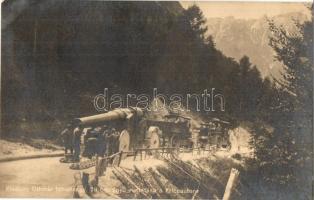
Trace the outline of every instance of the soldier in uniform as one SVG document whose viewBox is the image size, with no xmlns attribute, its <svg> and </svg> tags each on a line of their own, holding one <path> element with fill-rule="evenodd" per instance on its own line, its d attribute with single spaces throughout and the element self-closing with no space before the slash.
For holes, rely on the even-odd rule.
<svg viewBox="0 0 314 200">
<path fill-rule="evenodd" d="M 113 144 L 112 143 L 113 133 L 111 128 L 107 128 L 109 129 L 106 131 L 105 139 L 106 143 L 106 152 L 107 156 L 109 156 L 113 154 L 112 148 Z"/>
<path fill-rule="evenodd" d="M 109 132 L 109 134 L 105 137 L 108 155 L 109 156 L 115 153 L 117 153 L 119 148 L 118 145 L 119 132 L 117 132 L 115 128 L 112 128 Z"/>
<path fill-rule="evenodd" d="M 105 124 L 100 131 L 99 134 L 98 138 L 98 142 L 97 147 L 98 145 L 97 151 L 98 149 L 98 155 L 103 157 L 105 155 L 106 151 L 106 146 L 107 144 L 106 139 L 106 135 L 108 131 L 108 128 Z"/>
<path fill-rule="evenodd" d="M 105 155 L 107 156 L 111 155 L 109 153 L 109 144 L 110 132 L 110 128 L 108 127 L 107 131 L 106 129 L 104 133 L 105 135 L 104 134 L 105 140 L 105 144 L 106 142 L 105 149 Z"/>
<path fill-rule="evenodd" d="M 67 124 L 67 125 L 66 129 L 63 130 L 60 135 L 61 135 L 62 141 L 64 146 L 65 152 L 65 154 L 67 154 L 69 149 L 70 151 L 70 153 L 73 154 L 73 143 L 72 145 L 73 135 L 71 129 L 71 124 Z"/>
<path fill-rule="evenodd" d="M 112 152 L 113 154 L 118 152 L 119 150 L 119 133 L 120 132 L 116 131 L 117 130 L 113 128 L 112 133 Z"/>
<path fill-rule="evenodd" d="M 80 148 L 81 142 L 82 128 L 79 126 L 78 126 L 74 129 L 73 134 L 73 139 L 74 155 L 74 161 L 78 162 L 80 159 Z"/>
<path fill-rule="evenodd" d="M 101 131 L 101 127 L 97 127 L 90 131 L 88 135 L 86 135 L 86 138 L 84 156 L 86 156 L 91 159 L 91 158 L 97 154 L 98 154 L 98 150 L 99 136 Z"/>
</svg>

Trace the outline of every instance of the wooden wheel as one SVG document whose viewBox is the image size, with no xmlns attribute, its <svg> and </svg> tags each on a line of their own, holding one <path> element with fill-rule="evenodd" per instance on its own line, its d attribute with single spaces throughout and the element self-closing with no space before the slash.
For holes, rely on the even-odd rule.
<svg viewBox="0 0 314 200">
<path fill-rule="evenodd" d="M 174 147 L 179 148 L 181 146 L 181 142 L 179 136 L 177 135 L 173 135 L 170 140 L 171 147 Z"/>
<path fill-rule="evenodd" d="M 119 152 L 121 152 L 121 151 L 125 152 L 129 151 L 130 141 L 130 136 L 128 131 L 127 130 L 123 130 L 120 134 L 119 141 Z M 127 155 L 128 154 L 123 154 L 122 157 L 122 159 L 125 159 Z"/>
<path fill-rule="evenodd" d="M 161 132 L 159 128 L 157 127 L 150 127 L 148 130 L 146 139 L 148 148 L 159 148 L 160 146 L 160 132 Z"/>
<path fill-rule="evenodd" d="M 177 148 L 175 150 L 171 150 L 174 152 L 170 155 L 176 157 L 177 157 L 180 151 L 181 144 L 181 140 L 179 136 L 177 135 L 173 135 L 170 140 L 171 147 Z"/>
</svg>

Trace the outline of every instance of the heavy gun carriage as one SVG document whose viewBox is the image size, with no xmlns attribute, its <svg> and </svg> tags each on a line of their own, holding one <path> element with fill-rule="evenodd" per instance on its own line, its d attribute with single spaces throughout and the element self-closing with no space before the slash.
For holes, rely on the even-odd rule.
<svg viewBox="0 0 314 200">
<path fill-rule="evenodd" d="M 198 137 L 197 142 L 198 140 L 198 146 L 205 148 L 208 146 L 212 146 L 215 145 L 219 148 L 223 148 L 227 149 L 230 148 L 230 144 L 228 132 L 230 127 L 230 123 L 226 121 L 218 119 L 219 118 L 213 118 L 206 123 L 202 123 L 200 128 L 199 129 Z"/>
<path fill-rule="evenodd" d="M 174 147 L 191 147 L 192 145 L 191 123 L 191 119 L 177 114 L 170 114 L 164 116 L 163 120 L 146 120 L 146 127 L 150 127 L 149 128 L 147 132 L 147 136 L 146 141 L 152 142 L 156 141 L 152 139 L 154 137 L 157 138 L 157 136 L 154 136 L 154 132 L 158 132 L 159 137 L 160 145 L 153 145 L 153 149 L 159 146 Z M 154 129 L 156 131 L 150 131 Z M 152 138 L 151 136 L 152 134 L 153 136 Z"/>
<path fill-rule="evenodd" d="M 86 130 L 92 130 L 96 128 L 101 128 L 105 127 L 114 128 L 116 133 L 118 133 L 118 137 L 114 143 L 118 144 L 118 151 L 129 151 L 132 143 L 132 147 L 135 142 L 140 141 L 140 138 L 145 136 L 138 134 L 143 132 L 140 130 L 142 118 L 144 114 L 140 108 L 124 108 L 122 109 L 115 109 L 111 111 L 101 114 L 74 119 L 72 124 L 83 127 Z M 86 142 L 89 138 L 84 138 L 84 144 L 86 147 Z"/>
<path fill-rule="evenodd" d="M 113 154 L 117 152 L 133 152 L 137 149 L 141 148 L 152 149 L 163 147 L 173 147 L 177 148 L 184 147 L 199 147 L 204 148 L 215 145 L 216 147 L 221 148 L 220 147 L 228 149 L 230 145 L 228 134 L 230 123 L 216 118 L 211 119 L 209 122 L 201 124 L 201 127 L 196 130 L 191 128 L 191 119 L 177 114 L 171 114 L 163 116 L 163 118 L 158 120 L 147 117 L 142 109 L 135 107 L 125 108 L 117 109 L 101 114 L 74 119 L 73 123 L 74 125 L 83 127 L 86 131 L 88 129 L 92 130 L 96 128 L 107 127 L 100 130 L 102 133 L 108 129 L 114 129 L 116 134 L 115 141 L 110 141 L 116 145 L 116 148 L 108 154 Z M 85 138 L 84 143 L 86 145 L 87 138 Z"/>
<path fill-rule="evenodd" d="M 116 133 L 118 134 L 114 143 L 118 146 L 114 151 L 119 151 L 128 152 L 137 148 L 148 148 L 171 147 L 178 147 L 192 145 L 191 138 L 190 123 L 190 119 L 185 117 L 174 114 L 166 115 L 163 120 L 146 119 L 145 114 L 140 108 L 134 107 L 127 108 L 115 109 L 106 113 L 90 116 L 74 119 L 73 125 L 83 127 L 85 130 L 104 127 L 114 128 Z M 85 147 L 88 138 L 84 138 Z"/>
</svg>

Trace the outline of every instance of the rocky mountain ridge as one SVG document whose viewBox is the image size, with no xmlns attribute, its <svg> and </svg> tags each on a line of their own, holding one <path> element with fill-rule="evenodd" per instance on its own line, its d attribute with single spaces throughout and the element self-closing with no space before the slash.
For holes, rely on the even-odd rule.
<svg viewBox="0 0 314 200">
<path fill-rule="evenodd" d="M 269 40 L 270 32 L 268 27 L 269 25 L 269 20 L 273 20 L 278 26 L 282 26 L 291 33 L 297 33 L 297 28 L 295 24 L 297 22 L 303 23 L 308 19 L 306 15 L 300 12 L 294 12 L 271 17 L 263 16 L 262 18 L 256 19 L 238 19 L 231 16 L 224 18 L 207 18 L 208 31 L 208 35 L 212 35 L 217 48 L 221 50 L 224 54 L 237 60 L 246 55 L 250 58 L 251 62 L 259 69 L 263 77 L 272 77 L 279 78 L 282 70 L 282 64 L 275 60 L 274 56 L 275 56 L 274 52 L 269 45 Z"/>
</svg>

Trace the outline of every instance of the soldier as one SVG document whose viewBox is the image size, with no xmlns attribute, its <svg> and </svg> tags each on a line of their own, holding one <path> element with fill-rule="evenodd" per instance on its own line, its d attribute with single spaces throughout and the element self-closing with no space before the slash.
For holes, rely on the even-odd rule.
<svg viewBox="0 0 314 200">
<path fill-rule="evenodd" d="M 116 131 L 117 130 L 113 128 L 112 133 L 112 153 L 117 153 L 119 150 L 119 133 L 120 132 Z"/>
<path fill-rule="evenodd" d="M 93 136 L 94 137 L 90 138 L 91 142 L 89 146 L 90 146 L 92 154 L 93 155 L 97 155 L 95 154 L 102 156 L 103 154 L 103 147 L 104 149 L 103 139 L 102 134 L 103 136 L 103 127 L 96 127 L 93 132 Z"/>
<path fill-rule="evenodd" d="M 108 128 L 105 124 L 102 128 L 100 134 L 99 132 L 98 145 L 98 155 L 99 155 L 103 157 L 105 155 L 106 151 L 106 147 L 107 143 L 106 141 L 106 137 L 108 130 Z"/>
<path fill-rule="evenodd" d="M 85 148 L 84 155 L 82 156 L 85 156 L 89 158 L 90 160 L 95 154 L 95 144 L 97 143 L 97 139 L 95 137 L 91 137 L 89 138 L 88 138 L 85 144 L 86 145 Z"/>
<path fill-rule="evenodd" d="M 85 146 L 84 150 L 82 154 L 83 157 L 89 157 L 90 155 L 90 150 L 88 146 L 89 146 L 88 140 L 89 140 L 90 137 L 91 139 L 93 132 L 92 134 L 93 128 L 88 128 L 86 131 L 85 135 L 84 136 L 83 142 Z"/>
<path fill-rule="evenodd" d="M 70 151 L 70 153 L 73 154 L 73 146 L 72 142 L 73 138 L 73 133 L 72 135 L 71 128 L 72 128 L 71 124 L 67 124 L 67 125 L 66 129 L 63 130 L 61 134 L 60 134 L 62 139 L 65 150 L 65 154 L 69 153 L 68 152 L 69 149 Z"/>
<path fill-rule="evenodd" d="M 105 139 L 106 143 L 106 152 L 107 156 L 109 156 L 113 154 L 113 130 L 112 128 L 108 128 L 107 132 L 106 133 Z"/>
<path fill-rule="evenodd" d="M 108 145 L 109 145 L 108 143 L 108 139 L 110 132 L 109 128 L 107 126 L 104 130 L 103 135 L 103 141 L 104 145 L 103 148 L 104 148 L 103 150 L 104 156 L 108 156 Z"/>
<path fill-rule="evenodd" d="M 109 156 L 112 154 L 111 149 L 111 144 L 112 132 L 110 127 L 107 127 L 109 128 L 105 131 L 105 135 L 106 151 L 106 155 Z"/>
<path fill-rule="evenodd" d="M 74 161 L 79 162 L 80 158 L 80 148 L 81 140 L 82 130 L 81 126 L 78 126 L 74 129 L 73 134 L 73 139 L 74 155 Z"/>
<path fill-rule="evenodd" d="M 118 152 L 118 145 L 117 147 L 118 141 L 117 142 L 119 135 L 119 133 L 115 130 L 117 129 L 113 128 L 109 131 L 109 133 L 105 139 L 107 143 L 107 148 L 108 156 L 112 155 L 113 154 Z"/>
</svg>

